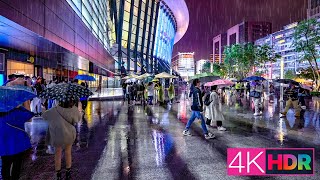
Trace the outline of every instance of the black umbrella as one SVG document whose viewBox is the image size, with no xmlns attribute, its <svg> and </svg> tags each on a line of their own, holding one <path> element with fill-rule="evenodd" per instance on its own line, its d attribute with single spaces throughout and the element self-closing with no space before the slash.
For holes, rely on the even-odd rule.
<svg viewBox="0 0 320 180">
<path fill-rule="evenodd" d="M 278 79 L 274 82 L 286 84 L 292 84 L 296 86 L 300 86 L 301 85 L 297 82 L 293 80 L 289 79 Z"/>
<path fill-rule="evenodd" d="M 76 100 L 83 97 L 88 97 L 94 94 L 91 91 L 85 87 L 76 84 L 66 83 L 62 83 L 57 85 L 56 85 L 51 88 L 49 88 L 42 92 L 39 96 L 42 98 L 51 99 L 61 101 L 63 102 L 72 100 Z"/>
</svg>

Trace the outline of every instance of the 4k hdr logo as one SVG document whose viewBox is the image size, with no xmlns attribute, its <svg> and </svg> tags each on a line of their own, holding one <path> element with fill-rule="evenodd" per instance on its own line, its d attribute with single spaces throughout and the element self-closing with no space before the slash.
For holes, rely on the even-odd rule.
<svg viewBox="0 0 320 180">
<path fill-rule="evenodd" d="M 228 175 L 239 176 L 245 176 L 252 175 L 256 176 L 273 175 L 314 175 L 314 148 L 288 148 L 284 149 L 254 148 L 228 148 L 227 161 L 227 165 Z"/>
</svg>

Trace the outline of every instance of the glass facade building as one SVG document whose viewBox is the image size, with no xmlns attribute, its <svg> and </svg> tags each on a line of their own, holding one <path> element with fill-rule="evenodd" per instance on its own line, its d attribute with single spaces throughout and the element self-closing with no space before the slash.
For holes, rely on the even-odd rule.
<svg viewBox="0 0 320 180">
<path fill-rule="evenodd" d="M 105 49 L 110 50 L 110 44 L 112 43 L 113 31 L 111 30 L 107 31 L 108 24 L 107 24 L 109 16 L 107 14 L 110 9 L 109 5 L 107 2 L 109 1 L 87 0 L 67 0 L 67 1 L 72 8 L 81 19 L 87 27 L 88 28 L 90 29 L 92 33 L 97 39 L 104 47 Z"/>
<path fill-rule="evenodd" d="M 183 19 L 183 23 L 178 24 L 175 16 L 175 12 L 180 14 L 180 18 L 189 15 L 184 0 L 177 0 L 173 6 L 172 1 L 164 0 L 108 0 L 104 1 L 78 0 L 67 0 L 67 1 L 84 23 L 91 31 L 98 40 L 115 59 L 115 69 L 122 74 L 135 73 L 145 73 L 143 72 L 155 73 L 161 71 L 170 71 L 171 62 L 172 56 L 173 46 L 184 34 L 188 25 L 188 17 Z M 180 30 L 179 39 L 176 38 L 176 34 L 179 28 L 179 24 L 184 30 Z"/>
</svg>

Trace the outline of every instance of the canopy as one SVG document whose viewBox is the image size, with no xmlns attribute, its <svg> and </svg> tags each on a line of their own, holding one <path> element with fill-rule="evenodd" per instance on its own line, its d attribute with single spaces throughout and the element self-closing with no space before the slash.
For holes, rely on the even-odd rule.
<svg viewBox="0 0 320 180">
<path fill-rule="evenodd" d="M 127 76 L 126 76 L 123 78 L 121 79 L 127 80 L 128 79 L 137 78 L 138 76 L 139 75 L 132 74 Z"/>
<path fill-rule="evenodd" d="M 136 77 L 136 79 L 141 80 L 146 78 L 152 76 L 152 74 L 146 73 L 144 74 L 143 74 L 139 76 Z"/>
<path fill-rule="evenodd" d="M 169 74 L 165 72 L 161 72 L 163 73 L 160 73 L 156 75 L 155 74 L 155 78 L 161 78 L 168 79 L 172 78 L 176 78 L 178 77 Z"/>
<path fill-rule="evenodd" d="M 229 80 L 217 79 L 219 80 L 217 80 L 210 82 L 207 83 L 203 86 L 213 86 L 215 85 L 220 86 L 230 86 L 234 84 L 234 83 Z"/>
</svg>

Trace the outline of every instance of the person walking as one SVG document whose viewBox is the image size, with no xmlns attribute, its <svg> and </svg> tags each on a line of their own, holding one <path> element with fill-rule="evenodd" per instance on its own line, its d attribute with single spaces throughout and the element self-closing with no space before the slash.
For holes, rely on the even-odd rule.
<svg viewBox="0 0 320 180">
<path fill-rule="evenodd" d="M 200 119 L 201 120 L 201 124 L 203 131 L 205 139 L 211 139 L 215 137 L 215 135 L 209 132 L 208 131 L 207 129 L 205 120 L 202 113 L 203 110 L 202 103 L 203 105 L 202 100 L 200 88 L 200 80 L 198 79 L 194 79 L 193 82 L 194 88 L 192 93 L 193 101 L 191 108 L 192 112 L 190 119 L 188 121 L 184 131 L 183 130 L 183 135 L 186 136 L 191 136 L 191 134 L 189 130 L 192 124 L 196 118 Z"/>
<path fill-rule="evenodd" d="M 295 110 L 295 117 L 300 117 L 301 108 L 299 106 L 298 96 L 298 92 L 294 85 L 292 84 L 290 84 L 288 89 L 285 91 L 285 95 L 287 96 L 286 106 L 284 110 L 281 114 L 281 117 L 287 116 L 286 115 L 290 107 L 293 106 Z"/>
<path fill-rule="evenodd" d="M 148 105 L 153 105 L 154 91 L 155 93 L 154 87 L 152 82 L 149 82 L 147 89 L 148 101 Z"/>
<path fill-rule="evenodd" d="M 261 104 L 261 100 L 262 88 L 259 82 L 260 81 L 253 81 L 251 84 L 252 88 L 250 93 L 250 97 L 254 98 L 253 99 L 254 107 L 255 111 L 254 116 L 261 116 L 262 114 L 261 110 L 260 112 L 260 107 L 262 106 Z"/>
<path fill-rule="evenodd" d="M 216 126 L 219 131 L 224 131 L 227 129 L 222 126 L 222 122 L 225 121 L 224 115 L 222 113 L 219 108 L 220 103 L 219 96 L 217 92 L 217 86 L 212 86 L 209 100 L 210 105 L 206 106 L 205 117 L 210 120 L 211 120 L 211 126 Z"/>
<path fill-rule="evenodd" d="M 62 180 L 61 165 L 62 151 L 65 150 L 66 172 L 66 180 L 72 179 L 71 178 L 72 157 L 71 152 L 72 145 L 76 138 L 76 130 L 74 126 L 81 119 L 81 115 L 78 109 L 75 105 L 75 101 L 67 100 L 59 103 L 59 105 L 47 111 L 42 115 L 43 119 L 48 121 L 48 130 L 46 138 L 46 143 L 51 146 L 55 147 L 55 156 L 54 158 L 55 162 L 55 166 L 56 176 L 57 180 Z"/>
<path fill-rule="evenodd" d="M 164 104 L 164 89 L 162 85 L 161 84 L 160 82 L 158 88 L 159 89 L 158 92 L 159 97 L 158 95 L 159 99 L 158 100 L 161 106 L 162 105 Z"/>
<path fill-rule="evenodd" d="M 169 88 L 168 87 L 168 92 L 170 103 L 171 104 L 172 104 L 175 97 L 175 90 L 173 82 L 171 82 Z"/>
<path fill-rule="evenodd" d="M 88 97 L 82 97 L 79 99 L 82 105 L 82 110 L 85 114 L 85 112 L 88 102 Z M 81 82 L 81 86 L 86 87 L 85 83 L 83 82 Z"/>
</svg>

